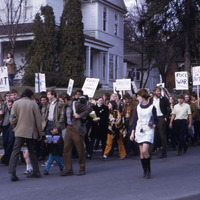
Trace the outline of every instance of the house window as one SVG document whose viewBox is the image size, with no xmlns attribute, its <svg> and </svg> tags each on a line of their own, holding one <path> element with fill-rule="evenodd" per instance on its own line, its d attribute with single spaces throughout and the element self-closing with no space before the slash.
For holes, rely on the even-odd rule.
<svg viewBox="0 0 200 200">
<path fill-rule="evenodd" d="M 110 80 L 114 79 L 114 74 L 113 71 L 114 73 L 113 66 L 113 56 L 114 55 L 110 54 L 109 61 L 109 79 L 112 79 Z"/>
<path fill-rule="evenodd" d="M 115 13 L 115 18 L 114 31 L 114 35 L 117 35 L 118 33 L 118 14 Z"/>
<path fill-rule="evenodd" d="M 0 14 L 1 24 L 3 21 L 4 23 L 6 18 L 5 14 L 5 10 L 2 8 L 0 8 Z"/>
<path fill-rule="evenodd" d="M 107 78 L 106 77 L 106 56 L 104 52 L 103 55 L 103 72 L 102 76 L 103 74 L 103 79 Z"/>
<path fill-rule="evenodd" d="M 136 73 L 136 81 L 141 81 L 141 71 L 137 70 Z"/>
<path fill-rule="evenodd" d="M 25 20 L 33 18 L 32 17 L 32 6 L 33 8 L 32 4 L 32 0 L 25 0 L 24 3 L 24 18 Z"/>
<path fill-rule="evenodd" d="M 103 31 L 106 31 L 107 19 L 107 10 L 104 6 L 103 13 Z"/>
<path fill-rule="evenodd" d="M 118 65 L 118 56 L 116 54 L 115 59 L 115 79 L 119 78 L 118 77 L 117 75 Z"/>
</svg>

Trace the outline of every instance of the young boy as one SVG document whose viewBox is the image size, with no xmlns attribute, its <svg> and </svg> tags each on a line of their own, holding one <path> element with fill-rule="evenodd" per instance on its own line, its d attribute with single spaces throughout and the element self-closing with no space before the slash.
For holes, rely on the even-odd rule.
<svg viewBox="0 0 200 200">
<path fill-rule="evenodd" d="M 50 126 L 49 131 L 51 132 L 51 136 L 47 136 L 49 137 L 45 140 L 46 145 L 47 144 L 49 151 L 49 157 L 47 162 L 46 169 L 45 168 L 44 173 L 45 175 L 49 175 L 49 171 L 52 163 L 53 163 L 54 159 L 56 161 L 60 169 L 60 176 L 63 173 L 64 165 L 62 158 L 63 150 L 63 140 L 62 136 L 58 133 L 58 129 L 57 129 L 56 125 L 52 124 L 54 125 Z"/>
</svg>

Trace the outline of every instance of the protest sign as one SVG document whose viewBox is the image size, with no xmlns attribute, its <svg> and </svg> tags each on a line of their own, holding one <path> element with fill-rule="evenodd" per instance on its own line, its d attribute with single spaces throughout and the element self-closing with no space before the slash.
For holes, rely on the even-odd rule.
<svg viewBox="0 0 200 200">
<path fill-rule="evenodd" d="M 166 87 L 165 86 L 165 83 L 161 83 L 161 82 L 155 85 L 161 88 L 161 95 L 164 96 L 164 92 L 162 88 Z"/>
<path fill-rule="evenodd" d="M 82 88 L 84 95 L 89 95 L 87 96 L 91 98 L 93 97 L 99 82 L 99 79 L 97 78 L 86 78 L 86 79 Z"/>
<path fill-rule="evenodd" d="M 0 68 L 0 92 L 6 92 L 10 90 L 9 83 L 8 74 L 7 67 L 5 66 L 1 67 Z"/>
<path fill-rule="evenodd" d="M 116 82 L 113 82 L 113 93 L 117 94 L 118 92 L 122 97 L 123 95 L 121 89 L 119 92 L 116 88 Z"/>
<path fill-rule="evenodd" d="M 193 85 L 200 85 L 200 66 L 196 66 L 198 67 L 193 67 Z"/>
<path fill-rule="evenodd" d="M 175 82 L 176 90 L 188 90 L 188 72 L 175 72 Z"/>
<path fill-rule="evenodd" d="M 67 93 L 70 97 L 73 89 L 74 80 L 70 79 L 69 80 L 67 91 Z"/>
<path fill-rule="evenodd" d="M 46 91 L 46 83 L 45 74 L 39 73 L 35 73 L 35 93 L 39 93 L 43 91 Z"/>
<path fill-rule="evenodd" d="M 196 66 L 198 67 L 193 67 L 193 85 L 196 85 L 197 87 L 197 96 L 198 102 L 197 100 L 198 103 L 198 107 L 200 102 L 199 101 L 199 92 L 200 78 L 200 66 Z"/>
<path fill-rule="evenodd" d="M 117 93 L 116 86 L 116 82 L 113 82 L 113 93 Z"/>
<path fill-rule="evenodd" d="M 137 93 L 138 91 L 137 87 L 134 81 L 131 82 L 134 92 Z"/>
<path fill-rule="evenodd" d="M 121 90 L 131 90 L 131 79 L 117 79 L 116 82 L 116 90 L 120 91 Z"/>
</svg>

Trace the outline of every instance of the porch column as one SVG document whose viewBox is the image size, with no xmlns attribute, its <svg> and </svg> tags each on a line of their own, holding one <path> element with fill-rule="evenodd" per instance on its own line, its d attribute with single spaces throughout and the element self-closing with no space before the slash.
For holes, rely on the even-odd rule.
<svg viewBox="0 0 200 200">
<path fill-rule="evenodd" d="M 90 77 L 91 62 L 91 47 L 89 46 L 87 47 L 86 48 L 86 77 Z"/>
<path fill-rule="evenodd" d="M 109 52 L 110 51 L 106 52 L 106 60 L 105 58 L 106 62 L 106 73 L 105 82 L 108 86 L 109 84 Z"/>
<path fill-rule="evenodd" d="M 3 66 L 3 53 L 2 46 L 2 42 L 0 42 L 0 66 Z"/>
</svg>

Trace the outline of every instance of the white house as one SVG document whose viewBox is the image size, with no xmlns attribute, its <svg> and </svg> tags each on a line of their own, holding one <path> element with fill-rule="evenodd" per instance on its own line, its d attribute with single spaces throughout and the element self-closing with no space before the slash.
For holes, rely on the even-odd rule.
<svg viewBox="0 0 200 200">
<path fill-rule="evenodd" d="M 84 27 L 85 39 L 86 53 L 85 76 L 88 77 L 100 78 L 100 82 L 105 90 L 112 88 L 113 81 L 118 78 L 124 78 L 128 72 L 123 62 L 124 52 L 124 27 L 123 23 L 124 15 L 127 11 L 123 0 L 82 0 L 82 10 Z M 30 42 L 34 37 L 30 27 L 32 26 L 35 15 L 39 12 L 41 6 L 49 5 L 53 8 L 56 20 L 56 24 L 59 25 L 60 21 L 60 17 L 62 13 L 65 0 L 23 0 L 22 13 L 20 20 L 22 30 L 17 36 L 15 55 L 15 61 L 18 67 L 22 64 L 21 60 L 24 56 Z M 0 65 L 7 54 L 7 50 L 6 46 L 9 42 L 7 35 L 0 33 Z M 2 19 L 3 23 L 6 22 L 6 10 L 5 6 L 0 7 L 0 18 Z M 23 72 L 16 75 L 15 79 L 21 79 L 23 75 Z M 0 0 L 0 4 L 5 5 L 4 0 Z"/>
</svg>

